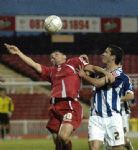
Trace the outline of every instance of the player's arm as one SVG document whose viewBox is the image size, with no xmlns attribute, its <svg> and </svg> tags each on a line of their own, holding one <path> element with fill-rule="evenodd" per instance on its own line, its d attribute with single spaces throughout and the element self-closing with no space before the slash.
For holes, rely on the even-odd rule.
<svg viewBox="0 0 138 150">
<path fill-rule="evenodd" d="M 125 96 L 122 96 L 121 99 L 123 101 L 127 101 L 135 99 L 134 98 L 134 93 L 132 91 L 127 93 L 126 92 Z"/>
<path fill-rule="evenodd" d="M 91 84 L 98 88 L 99 88 L 107 84 L 110 84 L 114 82 L 115 80 L 116 79 L 112 76 L 111 75 L 109 79 L 109 76 L 105 76 L 101 78 L 93 78 L 87 75 L 84 70 L 83 68 L 79 67 L 78 73 L 80 77 L 81 77 L 85 80 L 89 82 Z"/>
<path fill-rule="evenodd" d="M 127 75 L 124 81 L 124 92 L 125 92 L 124 96 L 122 96 L 121 100 L 124 101 L 128 101 L 134 99 L 134 95 L 133 88 L 131 80 Z"/>
<path fill-rule="evenodd" d="M 98 78 L 100 79 L 89 77 L 91 76 L 86 75 L 81 78 L 85 79 L 87 81 L 91 84 L 98 88 L 99 88 L 105 85 L 106 83 L 106 77 Z"/>
<path fill-rule="evenodd" d="M 21 52 L 18 47 L 14 46 L 15 45 L 11 45 L 4 43 L 6 44 L 4 44 L 7 49 L 9 52 L 9 53 L 17 55 L 28 65 L 33 68 L 38 72 L 41 73 L 42 72 L 41 65 L 32 60 L 32 59 Z"/>
<path fill-rule="evenodd" d="M 85 66 L 84 70 L 87 71 L 93 72 L 96 73 L 100 73 L 106 75 L 108 75 L 108 72 L 102 68 L 101 67 L 88 64 L 88 65 Z"/>
<path fill-rule="evenodd" d="M 89 59 L 87 55 L 85 54 L 81 54 L 83 55 L 78 56 L 83 59 L 88 63 L 89 63 Z"/>
</svg>

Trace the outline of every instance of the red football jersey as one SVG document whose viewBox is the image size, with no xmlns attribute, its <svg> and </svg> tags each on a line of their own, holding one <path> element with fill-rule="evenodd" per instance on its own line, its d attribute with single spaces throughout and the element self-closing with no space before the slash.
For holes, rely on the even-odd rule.
<svg viewBox="0 0 138 150">
<path fill-rule="evenodd" d="M 79 68 L 79 66 L 83 66 L 88 64 L 82 59 L 84 58 L 76 57 L 74 58 L 69 59 L 64 63 L 62 64 L 57 66 L 49 67 L 41 65 L 42 69 L 42 74 L 41 76 L 43 80 L 47 80 L 47 81 L 51 82 L 52 88 L 52 97 L 59 98 L 64 98 L 68 97 L 75 98 L 79 97 L 80 83 L 80 78 L 76 71 L 76 68 Z"/>
</svg>

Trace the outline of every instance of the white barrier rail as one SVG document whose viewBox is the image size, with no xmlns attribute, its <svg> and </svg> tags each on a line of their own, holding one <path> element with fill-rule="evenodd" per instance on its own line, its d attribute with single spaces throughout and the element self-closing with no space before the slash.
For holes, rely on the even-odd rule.
<svg viewBox="0 0 138 150">
<path fill-rule="evenodd" d="M 2 86 L 6 88 L 8 92 L 9 91 L 12 93 L 16 93 L 16 89 L 18 88 L 18 89 L 23 87 L 28 88 L 28 93 L 33 94 L 34 92 L 34 87 L 39 86 L 48 86 L 52 85 L 48 82 L 40 81 L 17 81 L 12 78 L 12 80 L 5 82 L 0 82 L 0 86 Z M 138 88 L 138 74 L 128 74 L 128 75 L 131 79 L 134 87 L 135 89 Z M 91 88 L 91 85 L 89 84 L 82 84 L 82 87 L 85 88 Z"/>
<path fill-rule="evenodd" d="M 25 136 L 30 135 L 34 136 L 32 135 L 42 136 L 42 135 L 49 138 L 50 134 L 46 128 L 47 120 L 12 120 L 11 123 L 11 135 L 16 136 Z M 87 133 L 88 121 L 89 120 L 85 119 L 82 122 L 82 123 L 80 127 L 74 134 L 75 137 L 87 137 Z M 129 128 L 131 129 L 129 135 L 131 137 L 138 137 L 138 131 L 133 131 L 133 128 Z M 137 125 L 138 127 L 138 121 L 137 123 L 136 121 L 137 124 L 134 124 Z M 130 124 L 131 127 L 133 124 L 131 123 Z"/>
<path fill-rule="evenodd" d="M 33 94 L 34 92 L 36 93 L 35 89 L 34 91 L 35 87 L 42 86 L 44 87 L 52 85 L 48 82 L 38 81 L 17 81 L 19 82 L 14 81 L 10 82 L 12 81 L 9 82 L 1 82 L 0 85 L 1 87 L 5 87 L 7 91 L 7 93 L 12 93 L 12 94 L 16 93 L 17 90 L 22 89 L 27 89 L 27 93 Z"/>
</svg>

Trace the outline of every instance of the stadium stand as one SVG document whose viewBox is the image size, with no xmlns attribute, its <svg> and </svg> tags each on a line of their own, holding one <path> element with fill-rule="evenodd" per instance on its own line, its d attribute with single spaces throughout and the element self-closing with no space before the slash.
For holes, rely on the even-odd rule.
<svg viewBox="0 0 138 150">
<path fill-rule="evenodd" d="M 138 45 L 137 40 L 137 33 L 85 33 L 87 34 L 79 33 L 75 33 L 73 34 L 74 38 L 74 43 L 53 43 L 50 35 L 42 32 L 40 34 L 39 32 L 34 36 L 35 35 L 30 35 L 30 33 L 25 33 L 28 35 L 23 35 L 21 34 L 25 34 L 21 32 L 19 36 L 18 33 L 19 35 L 18 31 L 16 34 L 12 34 L 11 36 L 1 36 L 0 47 L 1 45 L 1 54 L 6 54 L 7 52 L 3 45 L 3 43 L 7 43 L 16 45 L 26 54 L 31 54 L 35 55 L 35 54 L 39 55 L 44 54 L 49 54 L 54 50 L 61 50 L 65 52 L 66 54 L 71 55 L 76 55 L 84 53 L 91 55 L 96 55 L 101 54 L 104 49 L 105 49 L 107 45 L 111 44 L 115 44 L 120 46 L 124 49 L 125 53 L 126 54 L 137 55 L 138 53 L 137 49 Z"/>
<path fill-rule="evenodd" d="M 43 119 L 47 118 L 47 117 L 43 115 L 43 113 L 44 109 L 40 106 L 42 100 L 43 106 L 42 104 L 43 107 L 46 103 L 43 102 L 45 95 L 37 95 L 33 94 L 35 95 L 15 95 L 12 97 L 16 99 L 19 101 L 15 101 L 15 105 L 16 107 L 13 119 L 36 119 L 40 118 Z M 40 80 L 39 76 L 33 69 L 29 67 L 21 60 L 16 56 L 12 55 L 3 54 L 1 57 L 1 62 L 5 64 L 11 68 L 30 78 L 34 80 Z M 138 65 L 136 65 L 136 62 L 138 62 L 138 55 L 126 55 L 124 58 L 123 64 L 124 70 L 127 73 L 131 74 L 138 73 Z M 90 99 L 92 95 L 92 91 L 91 88 L 82 88 L 80 92 L 80 100 L 85 103 L 85 104 L 90 105 Z M 49 58 L 49 55 L 44 54 L 42 55 L 39 54 L 35 55 L 31 54 L 30 57 L 36 61 L 44 65 L 51 65 Z M 102 65 L 100 56 L 98 55 L 89 55 L 89 59 L 91 64 L 97 65 L 100 66 Z M 137 105 L 133 108 L 132 109 L 132 115 L 133 117 L 138 116 L 138 105 Z M 138 92 L 136 88 L 136 99 L 138 99 Z M 39 101 L 41 102 L 39 103 L 36 102 L 40 99 L 41 99 L 40 96 L 43 99 Z M 39 104 L 41 109 L 37 108 L 37 104 Z M 68 55 L 69 58 L 73 56 L 74 55 Z M 33 108 L 31 111 L 28 107 Z M 46 109 L 47 111 L 48 105 L 45 106 L 47 107 Z M 34 113 L 35 111 L 36 113 L 36 114 Z M 19 107 L 19 111 L 18 109 Z M 25 112 L 24 110 L 25 108 Z"/>
<path fill-rule="evenodd" d="M 92 91 L 93 90 L 89 87 L 90 88 L 81 88 L 80 93 L 80 102 L 81 100 L 84 104 L 85 103 L 90 106 L 90 101 L 93 94 Z"/>
<path fill-rule="evenodd" d="M 15 110 L 13 114 L 12 119 L 16 120 L 20 119 L 19 120 L 25 119 L 27 120 L 38 119 L 47 119 L 48 113 L 47 114 L 48 110 L 50 97 L 45 94 L 11 94 L 10 97 L 12 98 L 15 105 Z"/>
<path fill-rule="evenodd" d="M 17 32 L 19 31 L 4 32 L 0 30 L 1 39 L 0 42 L 0 52 L 1 50 L 0 62 L 25 76 L 26 76 L 36 81 L 39 80 L 39 75 L 31 68 L 26 65 L 16 56 L 8 55 L 4 47 L 3 48 L 3 43 L 15 44 L 26 54 L 28 55 L 36 61 L 42 64 L 50 65 L 49 55 L 53 49 L 65 50 L 63 51 L 70 56 L 73 55 L 78 55 L 84 53 L 89 54 L 90 63 L 101 66 L 101 59 L 99 55 L 105 47 L 109 44 L 116 44 L 122 47 L 125 51 L 126 55 L 123 62 L 123 67 L 125 72 L 129 74 L 136 74 L 136 85 L 138 85 L 138 52 L 138 41 L 137 43 L 138 36 L 137 31 L 134 33 L 66 33 L 74 36 L 74 43 L 52 43 L 51 39 L 51 35 L 43 32 L 34 33 L 32 32 Z M 0 7 L 1 5 L 0 14 L 2 16 L 25 16 L 34 15 L 45 16 L 49 15 L 54 14 L 62 16 L 75 16 L 98 17 L 110 17 L 134 17 L 138 16 L 138 10 L 137 8 L 138 4 L 138 0 L 122 0 L 124 1 L 116 0 L 105 1 L 101 0 L 86 0 L 88 1 L 80 0 L 79 1 L 73 0 L 67 0 L 69 1 L 61 0 L 60 3 L 56 0 L 34 0 L 14 0 L 3 0 L 5 1 L 0 0 Z M 15 110 L 11 119 L 16 122 L 17 120 L 17 124 L 13 123 L 13 127 L 14 131 L 19 133 L 20 121 L 23 120 L 25 125 L 25 129 L 23 134 L 26 134 L 26 121 L 35 120 L 47 119 L 48 115 L 47 113 L 49 105 L 49 95 L 43 93 L 39 94 L 34 92 L 33 94 L 29 94 L 29 90 L 27 89 L 17 94 L 17 91 L 13 94 L 10 93 L 15 105 Z M 90 106 L 90 99 L 92 95 L 91 87 L 83 87 L 80 92 L 80 100 Z M 138 104 L 137 104 L 132 108 L 131 118 L 138 118 Z M 32 132 L 37 134 L 34 122 L 28 132 L 35 130 Z M 135 90 L 135 96 L 138 103 L 138 86 Z M 85 133 L 87 128 L 85 125 L 84 129 Z M 45 134 L 43 129 L 40 133 Z M 42 126 L 38 122 L 37 126 Z M 45 129 L 45 122 L 44 127 Z"/>
<path fill-rule="evenodd" d="M 30 77 L 34 80 L 39 80 L 39 76 L 33 69 L 29 67 L 21 60 L 16 56 L 12 55 L 2 55 L 1 60 L 1 62 L 5 64 L 26 76 Z M 136 65 L 136 62 L 138 62 L 138 56 L 136 55 L 126 55 L 123 62 L 124 71 L 127 73 L 131 74 L 132 73 L 137 73 L 138 71 L 138 65 Z M 47 55 L 29 55 L 31 58 L 40 63 L 44 65 L 49 65 L 51 64 L 49 60 L 49 56 Z M 99 55 L 89 55 L 90 63 L 96 65 L 101 66 L 101 59 Z"/>
<path fill-rule="evenodd" d="M 131 118 L 137 118 L 138 116 L 138 104 L 134 105 L 136 106 L 131 107 Z M 137 95 L 136 97 L 138 97 Z M 138 103 L 137 101 L 136 103 Z M 137 91 L 138 93 L 138 90 Z"/>
<path fill-rule="evenodd" d="M 18 72 L 20 72 L 22 74 L 32 78 L 34 80 L 39 80 L 39 76 L 32 68 L 28 66 L 21 60 L 20 59 L 19 57 L 12 55 L 3 55 L 1 58 L 1 62 L 10 67 Z M 42 56 L 36 55 L 31 55 L 32 58 L 37 61 L 38 59 L 40 63 L 45 64 L 49 64 L 49 62 L 46 55 L 41 57 Z"/>
</svg>

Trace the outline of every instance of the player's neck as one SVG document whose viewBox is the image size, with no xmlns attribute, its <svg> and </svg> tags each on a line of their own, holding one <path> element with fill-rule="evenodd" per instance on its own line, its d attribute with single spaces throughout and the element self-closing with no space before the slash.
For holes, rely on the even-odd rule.
<svg viewBox="0 0 138 150">
<path fill-rule="evenodd" d="M 114 70 L 115 70 L 121 66 L 119 65 L 114 64 L 116 63 L 111 63 L 107 64 L 107 68 L 106 66 L 107 71 L 112 72 Z"/>
</svg>

